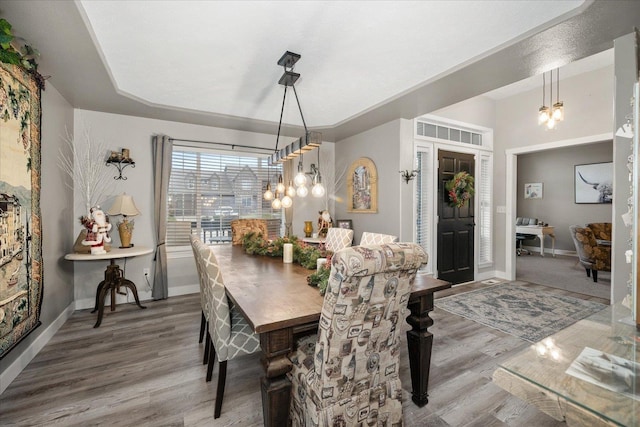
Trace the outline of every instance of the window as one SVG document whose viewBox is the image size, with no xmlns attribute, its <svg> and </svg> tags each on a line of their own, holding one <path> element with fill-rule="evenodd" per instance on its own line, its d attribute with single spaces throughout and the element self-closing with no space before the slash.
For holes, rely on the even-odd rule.
<svg viewBox="0 0 640 427">
<path fill-rule="evenodd" d="M 470 131 L 450 126 L 438 125 L 420 120 L 416 121 L 416 134 L 420 136 L 431 137 L 451 141 L 480 146 L 483 146 L 483 135 L 480 133 Z"/>
<path fill-rule="evenodd" d="M 433 210 L 433 196 L 432 169 L 432 162 L 431 149 L 420 147 L 416 155 L 417 170 L 419 170 L 419 174 L 416 178 L 416 228 L 415 232 L 416 238 L 416 243 L 420 245 L 428 254 L 432 254 L 431 246 L 433 229 L 433 218 L 432 214 Z M 425 273 L 432 273 L 432 267 L 433 263 L 429 262 L 426 267 L 423 267 Z"/>
<path fill-rule="evenodd" d="M 478 262 L 479 266 L 490 264 L 492 263 L 492 178 L 493 174 L 492 167 L 492 156 L 488 154 L 480 154 L 479 179 L 476 180 L 477 184 L 477 199 L 479 207 L 478 213 L 479 217 L 479 225 Z"/>
<path fill-rule="evenodd" d="M 282 220 L 282 211 L 271 209 L 271 203 L 263 199 L 262 194 L 269 179 L 274 187 L 281 170 L 281 165 L 267 167 L 267 157 L 259 154 L 241 153 L 228 154 L 194 147 L 174 146 L 172 157 L 172 166 L 168 193 L 167 246 L 189 246 L 189 234 L 198 234 L 206 244 L 231 242 L 231 221 L 240 217 L 254 217 Z"/>
</svg>

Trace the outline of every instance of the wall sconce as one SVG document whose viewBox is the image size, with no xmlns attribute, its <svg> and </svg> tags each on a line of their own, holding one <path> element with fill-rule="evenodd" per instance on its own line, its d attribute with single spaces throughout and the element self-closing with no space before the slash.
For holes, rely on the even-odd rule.
<svg viewBox="0 0 640 427">
<path fill-rule="evenodd" d="M 399 171 L 403 178 L 407 184 L 416 177 L 419 172 L 419 170 L 415 170 L 409 171 L 410 170 L 406 170 L 402 171 Z"/>
</svg>

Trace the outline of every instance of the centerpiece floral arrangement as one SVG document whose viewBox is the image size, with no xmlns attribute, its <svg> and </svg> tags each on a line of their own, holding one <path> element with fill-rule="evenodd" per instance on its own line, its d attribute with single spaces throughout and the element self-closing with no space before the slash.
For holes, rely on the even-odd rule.
<svg viewBox="0 0 640 427">
<path fill-rule="evenodd" d="M 474 177 L 467 172 L 463 171 L 458 173 L 444 185 L 448 193 L 450 206 L 459 208 L 463 207 L 468 200 L 475 194 L 474 183 Z"/>
</svg>

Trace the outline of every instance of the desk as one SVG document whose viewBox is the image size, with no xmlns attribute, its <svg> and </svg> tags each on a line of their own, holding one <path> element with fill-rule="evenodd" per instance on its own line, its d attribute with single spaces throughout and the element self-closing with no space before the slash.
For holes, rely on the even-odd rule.
<svg viewBox="0 0 640 427">
<path fill-rule="evenodd" d="M 555 243 L 554 226 L 544 226 L 530 225 L 526 226 L 522 225 L 516 225 L 516 233 L 525 234 L 530 234 L 535 235 L 539 238 L 540 242 L 540 253 L 544 258 L 544 236 L 550 236 L 552 243 L 552 256 L 556 257 L 555 256 Z"/>
<path fill-rule="evenodd" d="M 137 289 L 134 283 L 124 277 L 124 273 L 115 263 L 115 259 L 132 257 L 149 254 L 153 252 L 152 248 L 142 246 L 127 248 L 112 248 L 108 253 L 95 255 L 89 254 L 82 254 L 74 253 L 66 254 L 64 259 L 74 261 L 86 261 L 111 260 L 105 271 L 104 280 L 99 283 L 96 293 L 95 305 L 92 313 L 98 311 L 98 317 L 94 328 L 100 327 L 104 311 L 104 301 L 109 292 L 111 296 L 111 311 L 115 311 L 115 292 L 125 295 L 127 294 L 120 292 L 120 287 L 125 287 L 131 290 L 137 305 L 142 309 L 147 308 L 140 304 Z"/>
<path fill-rule="evenodd" d="M 317 331 L 323 300 L 316 287 L 307 286 L 306 277 L 314 271 L 295 264 L 284 264 L 281 258 L 262 257 L 246 255 L 240 246 L 221 245 L 212 247 L 222 272 L 228 297 L 240 311 L 260 338 L 264 376 L 261 381 L 264 426 L 287 426 L 291 384 L 285 376 L 292 369 L 288 356 L 294 349 L 297 337 Z M 450 283 L 420 275 L 414 283 L 409 303 L 410 314 L 406 321 L 413 327 L 407 334 L 412 384 L 412 400 L 421 407 L 428 403 L 427 392 L 433 335 L 426 329 L 434 324 L 428 314 L 433 308 L 434 292 L 452 287 Z"/>
<path fill-rule="evenodd" d="M 636 426 L 640 424 L 640 390 L 635 386 L 635 399 L 628 394 L 611 391 L 583 379 L 567 374 L 567 370 L 586 347 L 631 361 L 636 363 L 640 362 L 640 333 L 631 324 L 621 323 L 621 319 L 630 318 L 632 312 L 618 304 L 609 307 L 551 336 L 559 356 L 555 359 L 548 355 L 544 356 L 537 351 L 537 347 L 546 340 L 532 346 L 513 358 L 502 363 L 493 375 L 493 381 L 498 385 L 512 394 L 532 404 L 555 419 L 561 421 L 566 421 L 567 426 Z M 637 383 L 637 367 L 635 380 Z"/>
</svg>

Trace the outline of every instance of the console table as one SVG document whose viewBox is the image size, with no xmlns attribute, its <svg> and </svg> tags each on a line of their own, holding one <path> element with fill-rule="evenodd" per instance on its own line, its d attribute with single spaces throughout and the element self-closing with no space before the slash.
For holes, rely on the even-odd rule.
<svg viewBox="0 0 640 427">
<path fill-rule="evenodd" d="M 104 304 L 107 294 L 111 294 L 111 311 L 115 311 L 115 296 L 116 292 L 126 296 L 126 293 L 120 292 L 120 288 L 123 287 L 130 289 L 135 299 L 136 304 L 142 309 L 147 308 L 141 305 L 135 284 L 131 281 L 125 278 L 123 270 L 115 262 L 116 259 L 133 257 L 149 254 L 153 252 L 152 248 L 141 246 L 128 248 L 112 248 L 109 252 L 94 255 L 74 253 L 66 254 L 64 258 L 71 261 L 89 261 L 110 260 L 110 264 L 107 267 L 104 276 L 104 280 L 100 282 L 97 288 L 96 295 L 95 305 L 92 313 L 98 311 L 98 318 L 93 328 L 99 327 L 101 323 L 104 311 Z"/>
</svg>

